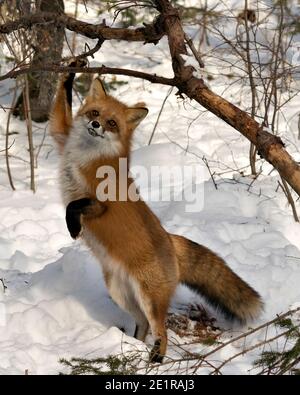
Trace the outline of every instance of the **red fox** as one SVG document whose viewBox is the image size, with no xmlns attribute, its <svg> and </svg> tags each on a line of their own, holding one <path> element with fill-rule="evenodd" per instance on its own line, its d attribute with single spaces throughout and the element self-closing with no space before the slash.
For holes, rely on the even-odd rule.
<svg viewBox="0 0 300 395">
<path fill-rule="evenodd" d="M 100 181 L 96 177 L 97 168 L 106 165 L 114 167 L 118 178 L 118 163 L 120 158 L 129 158 L 132 135 L 135 129 L 146 116 L 148 111 L 143 102 L 129 107 L 107 93 L 99 77 L 92 82 L 89 93 L 74 119 L 72 117 L 72 88 L 74 73 L 60 78 L 50 118 L 50 132 L 57 143 L 61 154 L 61 189 L 66 209 L 66 219 L 68 228 L 73 238 L 81 237 L 101 263 L 106 284 L 112 299 L 122 308 L 131 314 L 136 322 L 135 338 L 144 341 L 150 327 L 155 340 L 150 356 L 150 362 L 161 362 L 165 354 L 167 345 L 167 335 L 165 321 L 171 297 L 179 283 L 186 285 L 203 296 L 216 307 L 221 309 L 229 318 L 243 322 L 257 317 L 263 306 L 260 295 L 232 271 L 221 258 L 207 248 L 181 236 L 169 234 L 162 226 L 159 220 L 143 200 L 111 201 L 99 201 L 96 191 Z M 134 181 L 128 176 L 129 185 L 134 185 Z"/>
</svg>

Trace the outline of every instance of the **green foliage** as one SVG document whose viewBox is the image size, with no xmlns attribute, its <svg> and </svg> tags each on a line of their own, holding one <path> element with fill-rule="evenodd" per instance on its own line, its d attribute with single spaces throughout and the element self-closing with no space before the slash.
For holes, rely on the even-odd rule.
<svg viewBox="0 0 300 395">
<path fill-rule="evenodd" d="M 292 320 L 289 318 L 285 318 L 280 320 L 275 324 L 278 326 L 282 328 L 291 329 L 294 327 Z"/>
<path fill-rule="evenodd" d="M 105 2 L 99 0 L 99 7 L 98 14 L 100 15 L 106 12 L 112 12 L 115 20 L 116 18 L 123 28 L 127 28 L 131 26 L 135 26 L 144 22 L 149 22 L 152 18 L 155 11 L 151 2 L 152 1 L 142 1 L 139 6 L 137 2 L 126 1 L 114 0 L 108 0 Z"/>
<path fill-rule="evenodd" d="M 299 363 L 300 365 L 300 334 L 299 325 L 295 325 L 290 318 L 286 318 L 278 321 L 275 325 L 282 329 L 286 330 L 284 334 L 286 341 L 286 345 L 292 341 L 295 343 L 287 351 L 285 347 L 283 351 L 263 351 L 259 359 L 254 362 L 254 366 L 263 368 L 260 373 L 265 374 L 279 375 L 284 374 L 293 374 L 300 375 Z"/>
<path fill-rule="evenodd" d="M 99 0 L 97 0 L 98 8 L 98 14 L 100 15 L 106 12 L 110 12 L 114 14 L 114 18 L 120 23 L 122 27 L 127 28 L 130 26 L 136 26 L 143 23 L 151 22 L 157 13 L 153 1 L 149 0 L 137 1 L 108 0 L 104 2 Z M 199 7 L 193 6 L 186 6 L 186 2 L 183 0 L 172 0 L 171 2 L 175 7 L 179 9 L 180 15 L 184 22 L 193 23 L 193 22 L 197 23 L 205 17 L 211 21 L 218 19 L 221 15 L 220 12 L 213 10 L 215 9 L 199 5 Z"/>
<path fill-rule="evenodd" d="M 114 75 L 110 81 L 106 80 L 103 81 L 103 82 L 106 92 L 114 91 L 118 89 L 120 87 L 129 83 L 126 81 L 118 80 Z"/>
<path fill-rule="evenodd" d="M 84 358 L 71 358 L 70 360 L 64 359 L 60 359 L 60 363 L 71 370 L 67 375 L 131 375 L 136 373 L 136 368 L 134 364 L 135 355 L 131 355 L 127 356 L 123 354 L 119 356 L 109 356 L 106 358 L 86 359 Z M 67 373 L 60 373 L 61 375 L 65 375 Z"/>
<path fill-rule="evenodd" d="M 93 77 L 93 74 L 83 73 L 80 76 L 75 79 L 74 83 L 74 87 L 77 92 L 83 97 L 84 97 L 88 94 Z M 103 77 L 100 78 L 102 79 L 106 92 L 108 92 L 109 93 L 116 90 L 120 87 L 124 85 L 128 84 L 128 82 L 123 80 L 119 80 L 116 76 L 113 76 L 110 78 L 103 79 Z"/>
<path fill-rule="evenodd" d="M 219 344 L 219 343 L 215 337 L 211 336 L 211 337 L 204 338 L 201 342 L 203 344 L 209 346 L 215 345 Z"/>
<path fill-rule="evenodd" d="M 254 361 L 254 365 L 260 367 L 269 366 L 273 365 L 281 356 L 281 354 L 280 352 L 270 351 L 265 351 L 261 354 L 260 358 Z"/>
<path fill-rule="evenodd" d="M 85 97 L 89 91 L 91 82 L 92 82 L 93 76 L 92 74 L 86 73 L 82 73 L 79 77 L 75 78 L 74 85 L 75 90 L 82 96 Z"/>
<path fill-rule="evenodd" d="M 295 34 L 298 34 L 300 31 L 300 23 L 294 23 L 294 31 L 291 33 Z"/>
</svg>

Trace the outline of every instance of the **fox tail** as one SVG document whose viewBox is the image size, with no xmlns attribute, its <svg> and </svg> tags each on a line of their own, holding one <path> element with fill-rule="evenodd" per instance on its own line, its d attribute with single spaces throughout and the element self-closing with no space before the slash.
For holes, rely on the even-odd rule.
<svg viewBox="0 0 300 395">
<path fill-rule="evenodd" d="M 224 260 L 207 248 L 181 236 L 171 235 L 172 242 L 175 248 L 179 268 L 180 278 L 180 282 L 201 295 L 211 304 L 218 309 L 229 319 L 233 320 L 235 319 L 242 323 L 244 323 L 257 317 L 263 308 L 263 304 L 259 294 L 230 269 L 226 264 Z"/>
</svg>

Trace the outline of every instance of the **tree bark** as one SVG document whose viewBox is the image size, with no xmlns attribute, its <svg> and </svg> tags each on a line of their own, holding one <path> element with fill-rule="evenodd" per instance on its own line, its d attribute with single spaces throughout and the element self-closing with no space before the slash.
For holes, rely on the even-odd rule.
<svg viewBox="0 0 300 395">
<path fill-rule="evenodd" d="M 29 90 L 31 114 L 32 120 L 38 122 L 44 122 L 48 119 L 50 107 L 54 96 L 57 78 L 57 74 L 43 71 L 36 71 L 28 74 Z M 64 28 L 53 23 L 48 24 L 35 27 L 36 39 L 33 45 L 35 50 L 32 62 L 32 64 L 42 67 L 51 59 L 54 63 L 60 61 L 62 53 L 64 37 Z M 45 12 L 53 12 L 60 14 L 64 14 L 64 4 L 63 0 L 35 0 L 38 7 L 38 11 Z M 18 99 L 13 114 L 24 120 L 23 92 Z"/>
</svg>

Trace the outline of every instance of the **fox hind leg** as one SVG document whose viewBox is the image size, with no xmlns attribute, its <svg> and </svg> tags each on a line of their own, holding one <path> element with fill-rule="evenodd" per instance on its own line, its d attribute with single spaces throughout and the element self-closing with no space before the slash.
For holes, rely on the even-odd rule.
<svg viewBox="0 0 300 395">
<path fill-rule="evenodd" d="M 150 359 L 149 357 L 150 362 L 156 363 L 160 363 L 162 362 L 166 352 L 167 346 L 167 333 L 165 323 L 166 311 L 165 314 L 161 314 L 160 317 L 156 317 L 155 319 L 150 319 L 150 324 L 151 330 L 155 340 L 154 341 L 154 345 L 150 353 Z"/>
<path fill-rule="evenodd" d="M 145 294 L 143 298 L 142 294 L 140 299 L 141 303 L 141 306 L 149 324 L 151 329 L 152 334 L 154 338 L 154 345 L 150 353 L 150 362 L 154 362 L 161 363 L 163 359 L 166 352 L 167 344 L 167 332 L 165 322 L 166 317 L 169 304 L 169 300 L 157 300 L 157 296 L 152 298 Z"/>
<path fill-rule="evenodd" d="M 150 353 L 150 359 L 149 357 L 150 362 L 156 363 L 161 363 L 165 355 L 167 347 L 167 333 L 165 323 L 166 314 L 166 310 L 160 313 L 159 317 L 149 317 L 151 321 L 149 321 L 152 333 L 154 337 L 154 345 Z"/>
<path fill-rule="evenodd" d="M 149 324 L 147 319 L 141 310 L 139 314 L 136 314 L 138 313 L 133 314 L 136 322 L 136 326 L 134 334 L 134 338 L 135 338 L 144 342 L 148 333 L 149 328 Z"/>
</svg>

